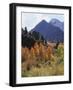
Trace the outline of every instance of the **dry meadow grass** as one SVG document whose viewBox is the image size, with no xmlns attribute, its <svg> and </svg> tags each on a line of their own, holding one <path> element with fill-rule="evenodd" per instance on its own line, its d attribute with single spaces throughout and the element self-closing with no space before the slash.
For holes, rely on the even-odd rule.
<svg viewBox="0 0 73 90">
<path fill-rule="evenodd" d="M 21 49 L 22 55 L 22 62 L 21 69 L 22 69 L 21 73 L 22 77 L 27 77 L 42 76 L 51 76 L 64 75 L 64 45 L 63 44 L 59 44 L 58 48 L 56 49 L 54 49 L 51 45 L 45 46 L 41 43 L 39 43 L 41 44 L 35 43 L 34 47 L 33 47 L 30 49 L 29 49 L 26 47 Z"/>
</svg>

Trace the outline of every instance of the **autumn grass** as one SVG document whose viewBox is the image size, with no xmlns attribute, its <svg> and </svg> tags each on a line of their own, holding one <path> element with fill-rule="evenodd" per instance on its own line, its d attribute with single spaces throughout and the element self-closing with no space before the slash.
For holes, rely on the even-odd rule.
<svg viewBox="0 0 73 90">
<path fill-rule="evenodd" d="M 30 77 L 34 76 L 32 77 L 39 76 L 51 76 L 64 75 L 64 64 L 62 62 L 61 64 L 50 66 L 49 65 L 43 66 L 39 68 L 35 67 L 32 67 L 31 70 L 23 72 L 22 75 L 22 77 Z"/>
<path fill-rule="evenodd" d="M 21 72 L 22 77 L 29 77 L 44 76 L 59 76 L 64 75 L 64 45 L 62 44 L 59 45 L 57 49 L 53 50 L 54 48 L 49 46 L 47 47 L 43 46 L 45 45 L 40 44 L 40 47 L 37 43 L 35 46 L 36 47 L 34 47 L 29 50 L 28 48 L 22 49 L 23 50 L 22 53 L 22 72 L 21 70 L 22 74 Z"/>
</svg>

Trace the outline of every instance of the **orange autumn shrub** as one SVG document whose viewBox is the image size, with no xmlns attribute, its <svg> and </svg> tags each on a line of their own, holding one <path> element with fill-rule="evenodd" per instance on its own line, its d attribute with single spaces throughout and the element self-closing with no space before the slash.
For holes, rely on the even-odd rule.
<svg viewBox="0 0 73 90">
<path fill-rule="evenodd" d="M 38 43 L 35 43 L 34 48 L 35 54 L 37 57 L 40 53 L 39 47 Z"/>
<path fill-rule="evenodd" d="M 29 49 L 26 47 L 21 49 L 22 53 L 21 52 L 22 57 L 22 61 L 26 61 L 29 57 L 30 58 L 29 56 L 30 52 L 29 54 Z"/>
<path fill-rule="evenodd" d="M 26 48 L 28 47 L 22 48 L 22 61 L 25 63 L 21 66 L 25 68 L 26 66 L 26 70 L 31 68 L 32 66 L 36 66 L 38 62 L 39 65 L 39 61 L 42 62 L 43 61 L 44 62 L 50 60 L 51 60 L 52 52 L 53 54 L 52 49 L 54 49 L 50 46 L 44 46 L 41 42 L 40 44 L 36 43 L 35 43 L 34 47 L 33 47 L 30 49 Z"/>
<path fill-rule="evenodd" d="M 51 59 L 52 51 L 52 47 L 49 47 L 48 45 L 47 49 L 48 59 Z"/>
<path fill-rule="evenodd" d="M 32 47 L 30 50 L 30 52 L 32 64 L 36 64 L 36 58 L 35 49 Z"/>
<path fill-rule="evenodd" d="M 39 46 L 40 50 L 40 53 L 41 59 L 45 61 L 45 58 L 46 50 L 45 46 L 41 43 L 40 44 L 40 48 Z"/>
</svg>

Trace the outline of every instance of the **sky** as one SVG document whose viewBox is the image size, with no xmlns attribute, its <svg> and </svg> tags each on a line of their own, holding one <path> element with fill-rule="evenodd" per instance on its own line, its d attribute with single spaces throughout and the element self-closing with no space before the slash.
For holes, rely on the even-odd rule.
<svg viewBox="0 0 73 90">
<path fill-rule="evenodd" d="M 28 31 L 29 31 L 34 28 L 37 24 L 43 20 L 47 20 L 45 21 L 50 22 L 51 19 L 57 19 L 61 21 L 62 23 L 64 20 L 64 15 L 62 14 L 58 14 L 52 13 L 54 14 L 48 13 L 49 14 L 37 13 L 26 13 L 22 12 L 22 17 L 21 15 L 22 19 L 22 28 L 25 28 L 26 25 Z"/>
</svg>

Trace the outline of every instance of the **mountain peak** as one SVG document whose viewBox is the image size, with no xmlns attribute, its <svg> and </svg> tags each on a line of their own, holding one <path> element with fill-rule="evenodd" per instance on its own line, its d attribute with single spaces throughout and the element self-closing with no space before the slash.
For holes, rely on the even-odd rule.
<svg viewBox="0 0 73 90">
<path fill-rule="evenodd" d="M 40 23 L 49 23 L 47 21 L 43 19 Z"/>
<path fill-rule="evenodd" d="M 61 23 L 62 22 L 57 19 L 54 18 L 49 22 L 53 24 L 57 23 Z"/>
<path fill-rule="evenodd" d="M 47 41 L 60 42 L 58 41 L 63 42 L 64 40 L 64 34 L 63 30 L 62 30 L 58 27 L 61 25 L 57 24 L 55 25 L 51 23 L 49 23 L 45 20 L 43 20 L 35 26 L 31 31 L 34 32 L 32 31 L 39 32 L 39 34 L 43 36 L 46 41 Z"/>
<path fill-rule="evenodd" d="M 60 20 L 53 18 L 50 22 L 52 25 L 58 27 L 62 30 L 64 30 L 64 22 L 61 22 Z"/>
</svg>

